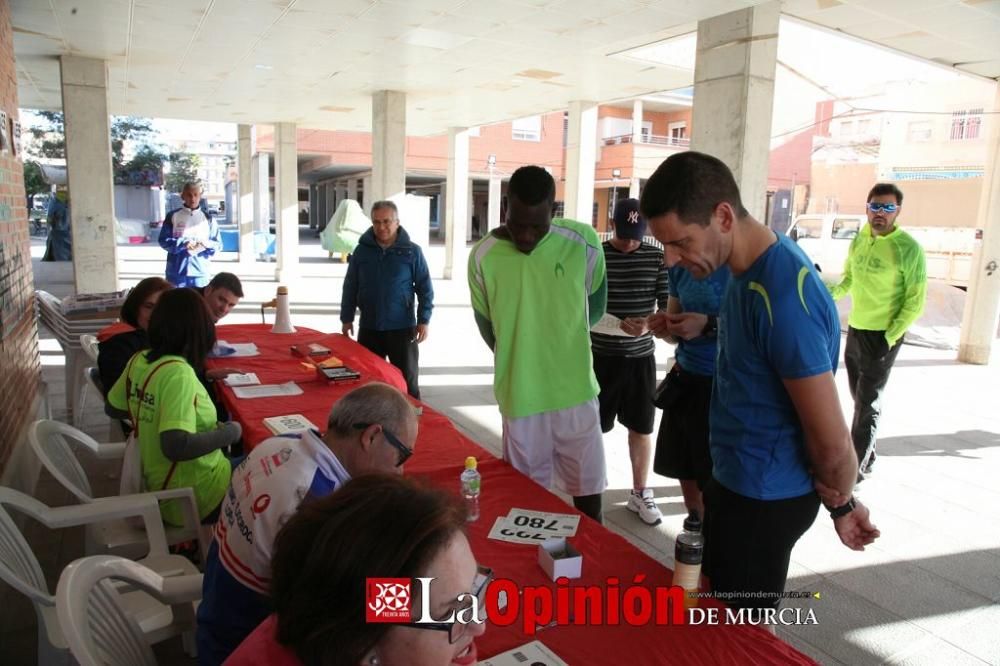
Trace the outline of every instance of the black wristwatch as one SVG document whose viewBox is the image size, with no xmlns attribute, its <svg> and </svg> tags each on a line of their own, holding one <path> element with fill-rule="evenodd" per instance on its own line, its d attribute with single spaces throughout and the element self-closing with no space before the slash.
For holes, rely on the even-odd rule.
<svg viewBox="0 0 1000 666">
<path fill-rule="evenodd" d="M 714 315 L 706 315 L 707 319 L 706 323 L 701 332 L 701 336 L 716 338 L 718 331 L 718 317 Z"/>
<path fill-rule="evenodd" d="M 828 510 L 832 519 L 836 519 L 846 515 L 851 512 L 856 508 L 856 500 L 852 495 L 847 503 L 840 506 Z"/>
</svg>

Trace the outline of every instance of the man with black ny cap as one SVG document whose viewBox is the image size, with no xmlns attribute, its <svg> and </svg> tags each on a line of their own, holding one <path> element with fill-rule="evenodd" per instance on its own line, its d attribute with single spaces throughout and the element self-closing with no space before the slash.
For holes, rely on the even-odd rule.
<svg viewBox="0 0 1000 666">
<path fill-rule="evenodd" d="M 667 270 L 663 263 L 663 251 L 643 240 L 647 224 L 639 211 L 639 200 L 630 198 L 618 202 L 614 210 L 614 235 L 602 244 L 606 264 L 608 288 L 607 313 L 621 319 L 620 328 L 625 335 L 610 335 L 592 332 L 591 337 L 595 372 L 600 388 L 599 400 L 602 432 L 612 431 L 616 419 L 627 428 L 633 485 L 627 505 L 645 524 L 654 525 L 661 523 L 662 515 L 655 502 L 652 489 L 646 485 L 652 452 L 651 434 L 653 430 L 655 411 L 651 398 L 655 385 L 654 340 L 646 325 L 647 316 L 666 308 L 669 296 Z"/>
</svg>

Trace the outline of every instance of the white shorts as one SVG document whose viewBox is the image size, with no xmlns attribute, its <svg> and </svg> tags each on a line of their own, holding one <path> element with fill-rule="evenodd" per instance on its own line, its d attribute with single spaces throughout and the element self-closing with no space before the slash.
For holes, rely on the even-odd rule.
<svg viewBox="0 0 1000 666">
<path fill-rule="evenodd" d="M 599 402 L 597 397 L 573 407 L 512 419 L 503 417 L 503 457 L 514 467 L 550 490 L 554 484 L 556 488 L 572 496 L 584 496 L 602 493 L 607 486 L 603 439 L 600 423 Z"/>
</svg>

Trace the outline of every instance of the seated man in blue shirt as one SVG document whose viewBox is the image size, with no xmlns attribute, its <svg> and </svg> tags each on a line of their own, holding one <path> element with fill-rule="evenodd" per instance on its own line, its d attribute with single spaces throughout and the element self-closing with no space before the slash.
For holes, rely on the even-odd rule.
<svg viewBox="0 0 1000 666">
<path fill-rule="evenodd" d="M 717 365 L 710 411 L 710 448 L 714 471 L 705 491 L 705 539 L 704 570 L 717 597 L 735 607 L 775 610 L 784 590 L 792 547 L 815 520 L 821 499 L 829 510 L 841 542 L 859 551 L 879 536 L 866 507 L 852 497 L 858 465 L 850 434 L 841 411 L 834 379 L 839 352 L 840 330 L 836 308 L 812 264 L 795 243 L 760 224 L 745 210 L 733 175 L 722 161 L 699 152 L 674 154 L 658 167 L 642 192 L 641 207 L 655 237 L 664 245 L 664 261 L 669 267 L 680 265 L 698 279 L 705 279 L 727 264 L 732 276 L 719 312 Z"/>
</svg>

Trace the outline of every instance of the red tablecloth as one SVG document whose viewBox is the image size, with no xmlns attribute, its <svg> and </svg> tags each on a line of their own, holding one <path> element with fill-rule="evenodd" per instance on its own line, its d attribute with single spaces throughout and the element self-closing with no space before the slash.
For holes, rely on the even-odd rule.
<svg viewBox="0 0 1000 666">
<path fill-rule="evenodd" d="M 587 626 L 563 625 L 542 629 L 533 637 L 523 633 L 520 621 L 509 627 L 488 626 L 486 633 L 476 641 L 480 658 L 486 658 L 536 639 L 541 641 L 569 664 L 575 665 L 754 664 L 814 664 L 810 659 L 762 628 L 746 625 L 650 625 L 634 626 L 628 624 Z M 488 534 L 498 516 L 507 515 L 512 507 L 559 513 L 577 513 L 573 508 L 504 462 L 491 457 L 482 461 L 479 467 L 483 478 L 479 520 L 469 525 L 468 534 L 477 561 L 494 569 L 495 577 L 512 579 L 520 586 L 543 586 L 557 588 L 540 567 L 536 547 L 489 539 Z M 618 577 L 623 593 L 639 574 L 646 576 L 641 586 L 651 588 L 672 583 L 672 571 L 644 553 L 623 538 L 584 516 L 576 536 L 570 541 L 583 555 L 583 576 L 570 582 L 574 585 L 606 587 L 608 577 Z M 435 485 L 454 488 L 458 493 L 461 464 L 430 471 L 417 471 L 418 475 L 430 478 Z M 699 606 L 723 608 L 720 603 L 704 598 Z"/>
<path fill-rule="evenodd" d="M 405 392 L 406 384 L 399 370 L 381 359 L 353 340 L 340 334 L 327 334 L 300 327 L 295 334 L 272 334 L 269 325 L 218 325 L 217 338 L 232 343 L 254 342 L 260 352 L 259 356 L 208 359 L 208 368 L 232 367 L 244 372 L 256 373 L 262 384 L 275 384 L 294 381 L 304 390 L 303 394 L 284 397 L 241 399 L 235 397 L 231 388 L 219 382 L 219 394 L 228 411 L 242 425 L 244 442 L 250 449 L 273 434 L 263 423 L 265 417 L 302 414 L 324 431 L 331 406 L 342 396 L 359 385 L 373 381 L 385 382 Z M 318 376 L 314 368 L 306 366 L 307 360 L 293 354 L 290 349 L 293 345 L 313 342 L 324 345 L 347 365 L 361 374 L 361 379 L 355 382 L 330 383 Z"/>
<path fill-rule="evenodd" d="M 534 638 L 523 632 L 520 621 L 508 627 L 489 626 L 477 643 L 480 659 L 491 656 L 538 638 L 570 665 L 651 664 L 813 664 L 812 660 L 759 627 L 730 625 L 634 626 L 628 624 L 587 626 L 565 625 L 544 628 Z M 479 521 L 469 524 L 468 535 L 478 562 L 493 567 L 496 577 L 513 579 L 520 586 L 557 587 L 539 566 L 536 547 L 491 540 L 487 536 L 496 518 L 516 508 L 572 514 L 576 510 L 460 433 L 445 416 L 424 404 L 414 455 L 406 466 L 407 474 L 427 478 L 435 485 L 459 492 L 459 475 L 468 454 L 478 457 L 483 479 Z M 222 394 L 231 415 L 243 425 L 245 440 L 251 447 L 271 435 L 260 420 L 265 417 L 300 412 L 323 429 L 332 402 L 358 384 L 329 385 L 297 367 L 302 360 L 290 354 L 289 345 L 305 342 L 321 342 L 349 366 L 362 372 L 362 381 L 383 380 L 405 391 L 405 384 L 399 371 L 343 335 L 327 335 L 304 329 L 293 335 L 273 335 L 265 325 L 219 326 L 218 338 L 231 342 L 255 342 L 262 354 L 257 357 L 211 360 L 214 367 L 234 366 L 248 372 L 256 372 L 264 384 L 293 379 L 303 387 L 305 394 L 286 398 L 237 399 L 227 387 Z M 583 516 L 572 543 L 584 556 L 582 576 L 571 584 L 606 586 L 608 577 L 618 577 L 623 593 L 638 575 L 644 575 L 643 587 L 671 584 L 672 571 L 604 527 Z M 719 603 L 704 599 L 700 606 L 723 607 Z"/>
</svg>

